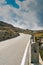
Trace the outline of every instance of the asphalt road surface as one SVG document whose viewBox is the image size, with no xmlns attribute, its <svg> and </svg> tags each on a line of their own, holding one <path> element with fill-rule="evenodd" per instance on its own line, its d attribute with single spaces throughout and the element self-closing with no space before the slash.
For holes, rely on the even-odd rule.
<svg viewBox="0 0 43 65">
<path fill-rule="evenodd" d="M 22 34 L 21 35 L 15 38 L 11 39 L 1 42 L 0 43 L 0 65 L 21 65 L 21 63 L 24 53 L 25 50 L 29 40 L 30 40 L 30 35 Z"/>
</svg>

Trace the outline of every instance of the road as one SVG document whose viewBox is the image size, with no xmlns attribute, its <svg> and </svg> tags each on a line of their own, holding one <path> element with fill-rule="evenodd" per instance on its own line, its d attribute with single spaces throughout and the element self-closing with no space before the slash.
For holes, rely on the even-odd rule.
<svg viewBox="0 0 43 65">
<path fill-rule="evenodd" d="M 23 34 L 19 34 L 21 35 L 17 37 L 12 39 L 1 42 L 0 43 L 0 65 L 21 65 L 21 63 L 24 53 L 25 50 L 29 40 L 30 40 L 30 35 Z"/>
</svg>

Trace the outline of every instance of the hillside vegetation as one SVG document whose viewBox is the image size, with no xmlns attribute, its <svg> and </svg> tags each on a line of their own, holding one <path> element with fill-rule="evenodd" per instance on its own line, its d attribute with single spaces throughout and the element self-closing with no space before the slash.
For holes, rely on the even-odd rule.
<svg viewBox="0 0 43 65">
<path fill-rule="evenodd" d="M 0 41 L 6 40 L 12 38 L 19 36 L 19 33 L 16 32 L 14 27 L 12 25 L 5 23 L 1 21 L 0 22 Z"/>
<path fill-rule="evenodd" d="M 41 31 L 36 31 L 33 35 L 38 38 L 39 38 L 43 37 L 43 30 L 39 30 Z"/>
<path fill-rule="evenodd" d="M 13 25 L 4 22 L 6 22 L 0 21 L 0 41 L 2 41 L 8 39 L 19 36 L 19 33 L 30 34 L 30 35 L 34 35 L 34 32 L 36 33 L 36 32 L 38 32 L 38 33 L 42 31 L 33 31 L 33 30 L 29 30 L 29 29 L 21 29 L 22 28 L 14 27 Z M 38 35 L 41 35 L 41 34 L 38 34 L 37 37 Z M 43 33 L 42 34 L 43 34 Z"/>
<path fill-rule="evenodd" d="M 0 21 L 0 41 L 1 41 L 12 38 L 19 36 L 19 33 L 30 34 L 34 31 L 26 29 L 25 30 L 20 28 L 15 27 L 10 24 L 6 23 L 2 21 Z"/>
</svg>

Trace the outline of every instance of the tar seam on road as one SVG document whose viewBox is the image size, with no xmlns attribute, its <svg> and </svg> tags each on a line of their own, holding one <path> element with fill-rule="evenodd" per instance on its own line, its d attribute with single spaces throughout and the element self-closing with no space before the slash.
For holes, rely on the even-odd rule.
<svg viewBox="0 0 43 65">
<path fill-rule="evenodd" d="M 28 49 L 30 42 L 30 40 L 29 40 L 24 53 L 21 64 L 19 65 L 25 65 L 25 62 Z"/>
</svg>

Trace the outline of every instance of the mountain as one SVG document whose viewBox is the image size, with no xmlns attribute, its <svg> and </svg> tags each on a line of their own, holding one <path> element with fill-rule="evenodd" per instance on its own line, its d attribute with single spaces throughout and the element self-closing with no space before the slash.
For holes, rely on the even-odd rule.
<svg viewBox="0 0 43 65">
<path fill-rule="evenodd" d="M 19 33 L 17 33 L 15 27 L 12 26 L 12 25 L 5 23 L 1 21 L 0 22 L 0 41 L 6 40 L 12 38 L 19 36 Z"/>
<path fill-rule="evenodd" d="M 1 30 L 5 29 L 3 30 L 9 29 L 15 31 L 13 32 L 24 33 L 30 33 L 34 31 L 27 29 L 23 29 L 16 27 L 15 27 L 10 24 L 6 23 L 2 21 L 0 21 L 0 30 Z"/>
<path fill-rule="evenodd" d="M 26 29 L 25 30 L 20 28 L 15 27 L 10 24 L 6 23 L 2 21 L 0 21 L 0 41 L 6 40 L 12 38 L 16 37 L 20 35 L 19 33 L 29 34 L 33 31 Z"/>
<path fill-rule="evenodd" d="M 34 33 L 41 32 L 43 33 L 43 30 L 35 30 L 35 31 L 27 29 L 23 29 L 16 27 L 13 26 L 13 25 L 6 23 L 2 21 L 0 21 L 0 41 L 1 41 L 12 38 L 16 37 L 20 35 L 19 33 L 29 34 L 33 35 Z"/>
</svg>

